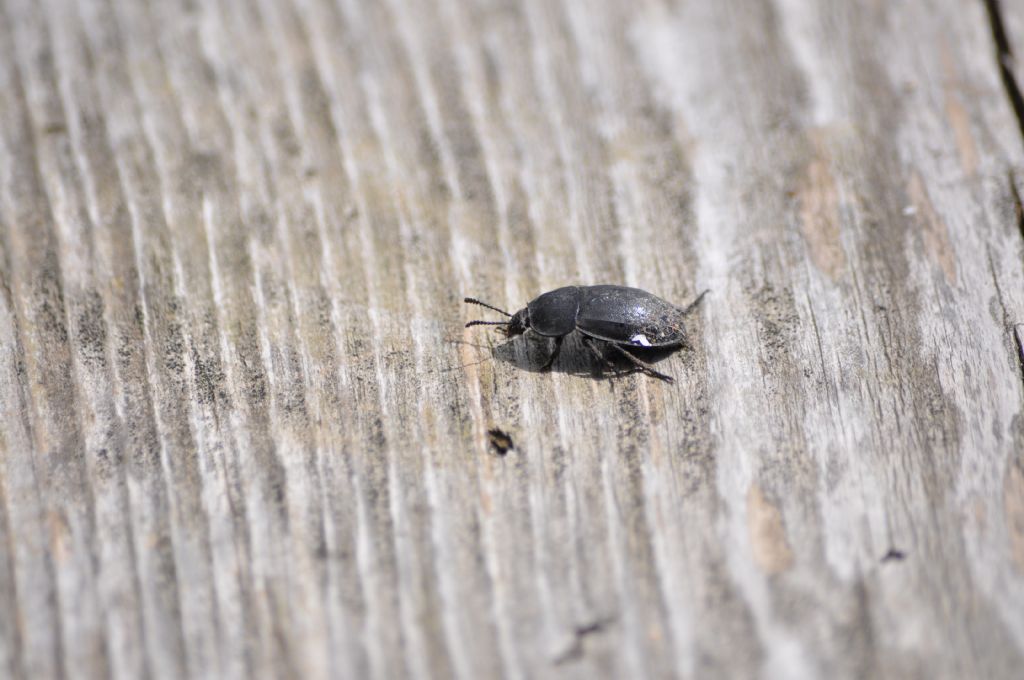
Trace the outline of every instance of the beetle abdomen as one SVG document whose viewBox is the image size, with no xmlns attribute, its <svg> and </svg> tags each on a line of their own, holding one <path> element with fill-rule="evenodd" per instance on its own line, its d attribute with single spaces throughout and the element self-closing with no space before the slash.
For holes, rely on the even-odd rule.
<svg viewBox="0 0 1024 680">
<path fill-rule="evenodd" d="M 581 301 L 576 320 L 576 327 L 586 335 L 618 344 L 640 347 L 662 347 L 678 345 L 686 342 L 682 311 L 667 301 L 640 289 L 619 286 L 601 285 L 581 288 Z"/>
</svg>

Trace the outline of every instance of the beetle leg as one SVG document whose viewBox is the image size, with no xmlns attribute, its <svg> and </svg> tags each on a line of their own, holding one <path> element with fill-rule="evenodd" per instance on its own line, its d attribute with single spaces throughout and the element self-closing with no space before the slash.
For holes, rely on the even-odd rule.
<svg viewBox="0 0 1024 680">
<path fill-rule="evenodd" d="M 668 383 L 674 383 L 674 378 L 665 374 L 661 373 L 656 370 L 649 364 L 634 356 L 621 347 L 613 343 L 607 344 L 636 366 L 643 372 L 651 376 L 662 380 Z"/>
<path fill-rule="evenodd" d="M 614 363 L 605 356 L 603 352 L 602 353 L 593 339 L 587 336 L 582 336 L 582 340 L 584 344 L 598 359 L 602 364 L 614 373 L 618 373 L 617 368 Z"/>
<path fill-rule="evenodd" d="M 555 339 L 555 344 L 554 349 L 545 363 L 540 370 L 544 372 L 550 371 L 553 364 L 560 352 L 564 336 L 557 336 Z"/>
<path fill-rule="evenodd" d="M 685 308 L 682 311 L 682 315 L 687 315 L 695 309 L 701 302 L 710 290 L 711 289 L 706 289 L 698 295 L 698 297 Z"/>
</svg>

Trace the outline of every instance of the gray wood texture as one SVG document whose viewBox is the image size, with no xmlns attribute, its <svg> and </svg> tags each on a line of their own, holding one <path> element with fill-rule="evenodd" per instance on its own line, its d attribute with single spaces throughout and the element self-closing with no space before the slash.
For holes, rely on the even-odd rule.
<svg viewBox="0 0 1024 680">
<path fill-rule="evenodd" d="M 512 678 L 1019 678 L 1024 660 L 1024 150 L 1018 77 L 1024 76 L 1024 3 L 992 0 L 202 0 L 0 0 L 0 678 Z M 462 324 L 489 312 L 461 304 L 467 294 L 515 309 L 542 291 L 570 283 L 627 283 L 683 304 L 705 287 L 712 291 L 690 325 L 692 347 L 657 363 L 675 385 L 634 374 L 611 377 L 573 340 L 549 374 L 535 371 L 545 348 Z M 503 456 L 489 441 L 495 427 L 515 443 Z"/>
</svg>

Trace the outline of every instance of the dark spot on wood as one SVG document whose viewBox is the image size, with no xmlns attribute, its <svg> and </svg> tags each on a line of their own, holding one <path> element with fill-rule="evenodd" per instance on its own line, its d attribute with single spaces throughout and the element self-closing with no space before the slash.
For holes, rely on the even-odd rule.
<svg viewBox="0 0 1024 680">
<path fill-rule="evenodd" d="M 792 290 L 788 287 L 778 289 L 769 282 L 756 289 L 748 289 L 758 324 L 759 336 L 764 353 L 766 374 L 773 372 L 777 363 L 790 356 L 793 342 L 797 336 L 800 319 L 796 311 Z"/>
<path fill-rule="evenodd" d="M 44 329 L 60 344 L 65 344 L 67 340 L 67 330 L 63 318 L 64 301 L 62 292 L 57 287 L 51 299 L 48 291 L 42 293 L 39 305 L 39 324 Z"/>
<path fill-rule="evenodd" d="M 499 428 L 493 428 L 488 431 L 488 440 L 495 453 L 502 456 L 515 447 L 511 436 Z"/>
<path fill-rule="evenodd" d="M 103 300 L 97 291 L 93 290 L 87 293 L 83 307 L 78 315 L 77 322 L 77 334 L 81 354 L 85 362 L 96 367 L 101 367 L 105 365 L 106 326 L 103 316 Z"/>
<path fill-rule="evenodd" d="M 589 623 L 578 626 L 575 630 L 576 637 L 583 637 L 590 634 L 599 632 L 605 629 L 614 619 L 613 617 L 606 617 L 608 618 L 599 619 Z"/>
<path fill-rule="evenodd" d="M 210 404 L 214 402 L 221 389 L 225 376 L 220 361 L 217 357 L 204 357 L 196 354 L 193 358 L 195 384 L 197 401 L 201 404 Z"/>
<path fill-rule="evenodd" d="M 184 346 L 184 342 L 180 325 L 174 322 L 168 323 L 166 334 L 163 339 L 162 356 L 166 367 L 172 374 L 181 374 L 185 368 L 185 363 L 183 358 Z"/>
<path fill-rule="evenodd" d="M 881 559 L 883 563 L 895 561 L 901 561 L 905 559 L 906 555 L 904 551 L 891 547 Z"/>
</svg>

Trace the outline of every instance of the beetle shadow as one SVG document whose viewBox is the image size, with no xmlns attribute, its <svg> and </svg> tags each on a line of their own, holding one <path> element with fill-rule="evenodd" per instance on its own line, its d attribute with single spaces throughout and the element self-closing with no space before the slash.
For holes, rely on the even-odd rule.
<svg viewBox="0 0 1024 680">
<path fill-rule="evenodd" d="M 578 333 L 574 332 L 565 337 L 560 353 L 551 366 L 549 371 L 601 380 L 606 380 L 643 371 L 603 341 L 595 342 L 608 361 L 601 361 L 582 341 Z M 536 373 L 545 372 L 544 366 L 554 348 L 554 340 L 538 336 L 519 336 L 493 346 L 491 350 L 493 358 L 525 371 Z M 622 348 L 648 364 L 656 364 L 677 352 L 680 348 Z"/>
</svg>

